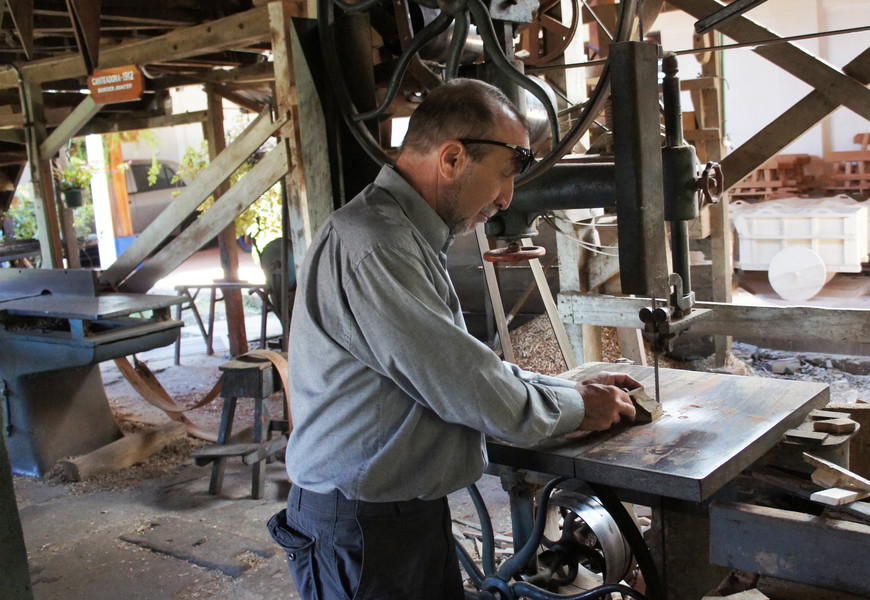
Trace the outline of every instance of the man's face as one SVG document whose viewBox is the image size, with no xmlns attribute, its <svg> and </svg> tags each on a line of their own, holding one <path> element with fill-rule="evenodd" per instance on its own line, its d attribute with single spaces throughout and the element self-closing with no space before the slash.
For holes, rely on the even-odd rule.
<svg viewBox="0 0 870 600">
<path fill-rule="evenodd" d="M 473 231 L 476 225 L 485 222 L 499 211 L 507 208 L 510 204 L 514 188 L 514 179 L 518 174 L 514 151 L 506 147 L 488 144 L 487 152 L 480 161 L 471 160 L 446 193 L 440 204 L 438 213 L 448 226 L 452 235 L 462 235 Z M 492 140 L 526 147 L 528 143 L 527 134 L 522 124 L 505 116 L 491 136 Z"/>
</svg>

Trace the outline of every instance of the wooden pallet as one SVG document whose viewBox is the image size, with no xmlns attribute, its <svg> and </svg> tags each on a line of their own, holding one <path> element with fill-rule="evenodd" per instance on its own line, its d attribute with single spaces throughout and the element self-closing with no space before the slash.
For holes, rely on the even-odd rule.
<svg viewBox="0 0 870 600">
<path fill-rule="evenodd" d="M 825 154 L 824 159 L 826 169 L 824 191 L 830 194 L 843 193 L 862 198 L 870 198 L 870 150 L 866 150 L 866 143 L 863 150 L 840 152 L 830 152 Z"/>
<path fill-rule="evenodd" d="M 810 155 L 804 154 L 781 154 L 770 159 L 730 190 L 730 198 L 753 201 L 804 194 L 813 188 L 813 178 L 804 171 L 811 161 Z"/>
</svg>

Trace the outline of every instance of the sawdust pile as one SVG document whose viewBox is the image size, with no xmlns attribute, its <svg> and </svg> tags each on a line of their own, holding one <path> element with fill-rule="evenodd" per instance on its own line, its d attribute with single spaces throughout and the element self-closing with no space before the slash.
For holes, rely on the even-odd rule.
<svg viewBox="0 0 870 600">
<path fill-rule="evenodd" d="M 511 332 L 511 343 L 517 365 L 528 370 L 549 375 L 556 375 L 566 372 L 567 368 L 551 324 L 546 314 L 535 318 Z M 601 339 L 602 361 L 614 363 L 622 358 L 616 329 L 612 327 L 600 327 Z M 664 367 L 691 369 L 687 364 L 665 357 L 660 357 L 660 365 Z M 648 364 L 652 364 L 653 358 L 652 354 L 647 347 Z"/>
<path fill-rule="evenodd" d="M 528 370 L 550 375 L 557 375 L 565 372 L 567 368 L 550 322 L 546 314 L 535 318 L 511 332 L 511 342 L 517 365 Z M 666 356 L 659 356 L 660 367 L 700 371 L 712 371 L 740 375 L 751 375 L 756 374 L 751 365 L 730 353 L 723 367 L 715 368 L 714 357 L 692 361 L 682 361 Z M 620 347 L 616 327 L 599 327 L 602 362 L 616 363 L 623 357 Z M 647 364 L 652 366 L 654 357 L 647 344 L 645 344 Z"/>
</svg>

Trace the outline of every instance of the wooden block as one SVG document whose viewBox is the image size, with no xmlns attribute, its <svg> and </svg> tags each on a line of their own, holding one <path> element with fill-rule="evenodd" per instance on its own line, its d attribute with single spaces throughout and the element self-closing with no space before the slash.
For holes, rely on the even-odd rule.
<svg viewBox="0 0 870 600">
<path fill-rule="evenodd" d="M 837 418 L 849 417 L 849 415 L 842 412 L 827 410 L 815 409 L 810 412 L 808 416 L 810 420 L 839 419 Z"/>
<path fill-rule="evenodd" d="M 805 452 L 803 455 L 804 461 L 817 469 L 812 473 L 811 479 L 820 486 L 841 488 L 870 493 L 870 481 L 836 464 L 820 458 L 811 455 Z"/>
<path fill-rule="evenodd" d="M 811 444 L 822 444 L 827 438 L 829 434 L 822 432 L 808 431 L 799 429 L 792 429 L 785 432 L 785 437 L 790 441 Z"/>
<path fill-rule="evenodd" d="M 142 431 L 127 435 L 88 454 L 62 461 L 63 476 L 70 481 L 83 481 L 101 474 L 116 472 L 147 459 L 161 450 L 172 441 L 185 435 L 185 427 L 183 423 L 173 422 L 161 427 Z"/>
<path fill-rule="evenodd" d="M 837 506 L 850 503 L 863 498 L 870 496 L 870 492 L 861 492 L 854 490 L 850 490 L 839 488 L 831 488 L 813 493 L 810 498 L 813 501 L 832 506 Z"/>
<path fill-rule="evenodd" d="M 645 391 L 642 386 L 628 392 L 631 399 L 636 409 L 635 424 L 649 423 L 655 420 L 661 416 L 663 412 L 661 403 L 650 397 Z"/>
<path fill-rule="evenodd" d="M 857 423 L 848 418 L 841 417 L 839 418 L 829 419 L 814 421 L 813 426 L 814 431 L 824 432 L 837 434 L 850 433 L 856 430 Z"/>
</svg>

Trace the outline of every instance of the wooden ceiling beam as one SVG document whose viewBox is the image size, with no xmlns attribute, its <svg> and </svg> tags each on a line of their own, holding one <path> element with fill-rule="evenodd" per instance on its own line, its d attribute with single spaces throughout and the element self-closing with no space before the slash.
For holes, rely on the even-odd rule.
<svg viewBox="0 0 870 600">
<path fill-rule="evenodd" d="M 145 64 L 171 58 L 182 58 L 226 50 L 242 48 L 270 39 L 267 7 L 258 7 L 248 11 L 192 27 L 176 30 L 164 35 L 116 47 L 101 49 L 100 67 L 107 68 L 132 64 Z M 31 81 L 43 82 L 72 77 L 82 77 L 87 74 L 83 61 L 79 55 L 65 55 L 37 61 L 22 65 L 21 69 Z M 0 90 L 18 86 L 17 75 L 13 67 L 0 68 Z M 298 4 L 298 16 L 305 16 L 304 5 Z"/>
<path fill-rule="evenodd" d="M 219 96 L 253 113 L 259 113 L 265 106 L 248 98 L 234 90 L 220 85 L 212 85 L 212 91 Z"/>
<path fill-rule="evenodd" d="M 141 10 L 141 15 L 132 15 L 129 8 L 125 8 L 123 14 L 113 14 L 110 8 L 104 7 L 100 17 L 102 22 L 110 22 L 117 21 L 135 24 L 160 26 L 174 28 L 195 25 L 196 21 L 188 17 L 184 18 L 176 11 L 179 16 L 167 18 L 167 12 L 172 13 L 171 9 L 167 11 L 162 8 L 158 11 L 159 17 L 152 16 L 156 10 L 152 7 Z M 35 17 L 59 18 L 68 19 L 70 15 L 65 11 L 36 8 L 34 12 Z"/>
<path fill-rule="evenodd" d="M 834 102 L 841 104 L 866 119 L 870 120 L 870 90 L 859 82 L 793 43 L 778 43 L 769 45 L 757 46 L 753 51 L 814 88 Z M 741 16 L 718 27 L 723 34 L 740 43 L 749 43 L 775 39 L 780 37 L 761 25 L 745 17 Z M 699 19 L 703 18 L 727 6 L 716 0 L 669 0 L 671 4 Z"/>
<path fill-rule="evenodd" d="M 17 32 L 26 56 L 30 60 L 33 56 L 33 43 L 34 25 L 33 4 L 32 0 L 8 0 L 8 7 L 11 14 L 14 25 Z"/>
<path fill-rule="evenodd" d="M 110 119 L 94 118 L 80 130 L 79 135 L 99 134 L 174 126 L 203 122 L 207 117 L 207 111 L 195 111 L 177 114 L 130 118 L 116 118 Z"/>
<path fill-rule="evenodd" d="M 87 73 L 91 74 L 99 63 L 100 37 L 100 18 L 101 0 L 66 0 L 69 14 L 73 25 L 73 29 L 80 54 L 84 61 Z"/>
<path fill-rule="evenodd" d="M 260 62 L 248 66 L 244 66 L 229 70 L 213 70 L 205 74 L 203 78 L 213 83 L 226 85 L 269 82 L 274 80 L 274 68 L 272 62 Z"/>
</svg>

